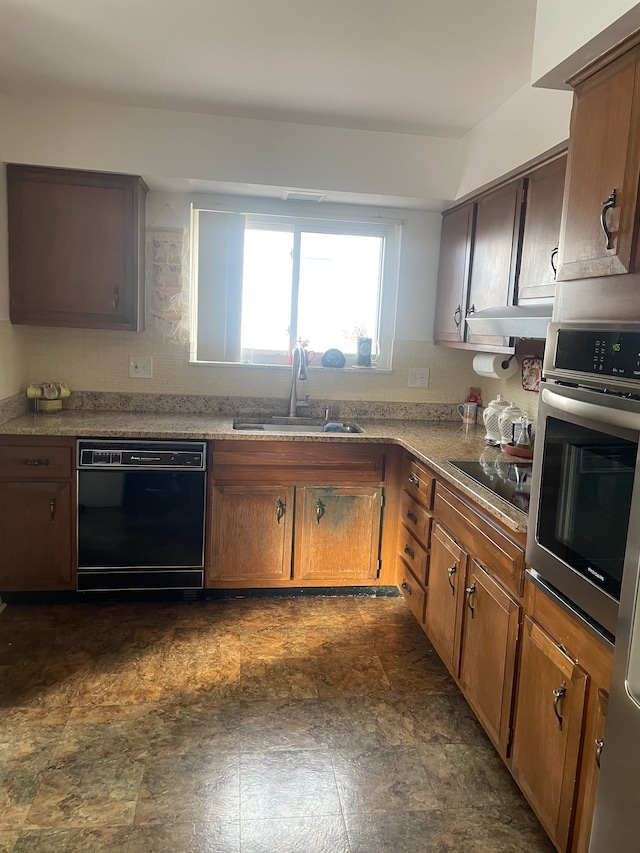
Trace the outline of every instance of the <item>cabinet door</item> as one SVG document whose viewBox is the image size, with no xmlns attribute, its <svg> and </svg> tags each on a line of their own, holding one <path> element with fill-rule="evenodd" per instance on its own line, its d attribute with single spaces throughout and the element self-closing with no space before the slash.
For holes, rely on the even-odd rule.
<svg viewBox="0 0 640 853">
<path fill-rule="evenodd" d="M 611 63 L 576 86 L 572 113 L 568 167 L 559 254 L 558 281 L 630 272 L 632 268 L 635 245 L 635 227 L 640 169 L 640 147 L 638 143 L 640 128 L 640 111 L 636 102 L 640 76 L 638 64 L 639 52 L 636 48 Z M 611 209 L 604 209 L 613 191 L 616 198 Z M 611 236 L 608 243 L 603 227 L 603 217 Z"/>
<path fill-rule="evenodd" d="M 506 756 L 509 744 L 515 673 L 515 667 L 520 615 L 520 606 L 489 575 L 474 559 L 468 574 L 464 608 L 460 679 L 467 698 L 479 719 L 503 755 Z"/>
<path fill-rule="evenodd" d="M 454 676 L 458 677 L 459 667 L 461 624 L 461 611 L 466 573 L 467 555 L 439 525 L 435 523 L 432 533 L 427 604 L 425 614 L 425 629 L 434 646 Z"/>
<path fill-rule="evenodd" d="M 144 214 L 144 187 L 139 178 L 135 176 L 9 165 L 8 170 L 9 257 L 11 319 L 13 323 L 127 330 L 139 330 L 144 326 L 141 246 Z"/>
<path fill-rule="evenodd" d="M 588 853 L 591 835 L 600 770 L 600 756 L 605 744 L 605 732 L 609 695 L 605 688 L 597 688 L 595 707 L 589 715 L 585 728 L 585 738 L 581 761 L 585 778 L 584 793 L 582 799 L 578 801 L 576 817 L 576 826 L 572 834 L 572 850 L 576 853 Z"/>
<path fill-rule="evenodd" d="M 465 328 L 464 321 L 470 266 L 472 238 L 475 212 L 475 204 L 471 203 L 444 215 L 442 223 L 434 336 L 435 341 L 461 343 L 464 339 Z"/>
<path fill-rule="evenodd" d="M 529 799 L 544 827 L 561 850 L 566 849 L 571 822 L 578 765 L 579 749 L 584 717 L 587 675 L 567 653 L 529 617 L 525 618 L 514 736 L 512 771 L 516 780 Z"/>
<path fill-rule="evenodd" d="M 249 583 L 271 582 L 275 580 L 287 580 L 291 577 L 294 487 L 234 485 L 217 485 L 212 489 L 211 546 L 210 564 L 207 573 L 207 581 L 209 585 L 218 581 L 238 582 L 245 587 Z"/>
<path fill-rule="evenodd" d="M 467 302 L 467 315 L 484 309 L 510 305 L 513 297 L 519 240 L 523 195 L 523 179 L 508 184 L 480 198 L 477 203 L 477 209 L 469 290 Z M 467 342 L 477 345 L 503 348 L 509 346 L 509 339 L 499 336 L 466 334 Z"/>
<path fill-rule="evenodd" d="M 296 576 L 304 580 L 315 579 L 324 581 L 341 582 L 376 578 L 378 574 L 382 491 L 380 487 L 322 487 L 314 486 L 297 489 Z"/>
<path fill-rule="evenodd" d="M 520 268 L 518 280 L 518 304 L 533 298 L 543 298 L 550 301 L 554 298 L 557 260 L 566 166 L 566 155 L 529 174 L 527 179 L 526 198 L 526 207 Z"/>
<path fill-rule="evenodd" d="M 71 511 L 71 485 L 67 483 L 43 482 L 9 482 L 0 484 L 0 591 L 65 590 L 74 588 L 71 552 L 72 548 Z"/>
</svg>

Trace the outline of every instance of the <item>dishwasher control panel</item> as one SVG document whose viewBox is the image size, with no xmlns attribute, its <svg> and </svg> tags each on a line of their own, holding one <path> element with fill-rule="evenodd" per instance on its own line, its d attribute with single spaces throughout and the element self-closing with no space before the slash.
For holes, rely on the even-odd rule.
<svg viewBox="0 0 640 853">
<path fill-rule="evenodd" d="M 77 443 L 77 469 L 95 468 L 171 469 L 178 468 L 202 471 L 206 469 L 206 442 L 200 441 L 129 440 L 79 439 Z"/>
</svg>

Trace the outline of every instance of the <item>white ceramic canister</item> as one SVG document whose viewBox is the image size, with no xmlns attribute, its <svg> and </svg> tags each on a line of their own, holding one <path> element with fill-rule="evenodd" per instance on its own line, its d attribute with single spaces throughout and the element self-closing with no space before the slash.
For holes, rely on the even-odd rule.
<svg viewBox="0 0 640 853">
<path fill-rule="evenodd" d="M 499 445 L 501 441 L 501 437 L 500 426 L 498 421 L 499 415 L 508 407 L 508 401 L 504 400 L 501 395 L 497 395 L 497 397 L 488 404 L 483 413 L 483 420 L 486 431 L 485 440 L 488 444 L 495 445 Z"/>
<path fill-rule="evenodd" d="M 500 441 L 501 446 L 503 447 L 513 441 L 513 424 L 521 418 L 523 414 L 522 410 L 512 401 L 498 416 L 499 431 L 501 436 Z"/>
</svg>

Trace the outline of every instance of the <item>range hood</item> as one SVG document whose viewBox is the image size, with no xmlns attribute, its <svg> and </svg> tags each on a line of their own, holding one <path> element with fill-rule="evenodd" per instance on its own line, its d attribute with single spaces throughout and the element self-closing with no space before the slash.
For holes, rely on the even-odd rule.
<svg viewBox="0 0 640 853">
<path fill-rule="evenodd" d="M 509 306 L 484 309 L 467 316 L 466 321 L 470 332 L 475 335 L 492 335 L 517 338 L 542 339 L 546 338 L 547 328 L 552 318 L 552 305 L 537 305 L 535 306 Z"/>
</svg>

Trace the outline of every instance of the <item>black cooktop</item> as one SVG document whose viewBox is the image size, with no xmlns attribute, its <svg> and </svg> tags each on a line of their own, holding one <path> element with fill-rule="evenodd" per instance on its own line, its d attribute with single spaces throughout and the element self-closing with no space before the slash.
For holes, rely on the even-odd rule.
<svg viewBox="0 0 640 853">
<path fill-rule="evenodd" d="M 531 472 L 531 463 L 527 464 L 511 461 L 502 456 L 489 462 L 465 461 L 449 460 L 449 464 L 461 471 L 499 497 L 510 503 L 525 513 L 529 511 Z"/>
</svg>

